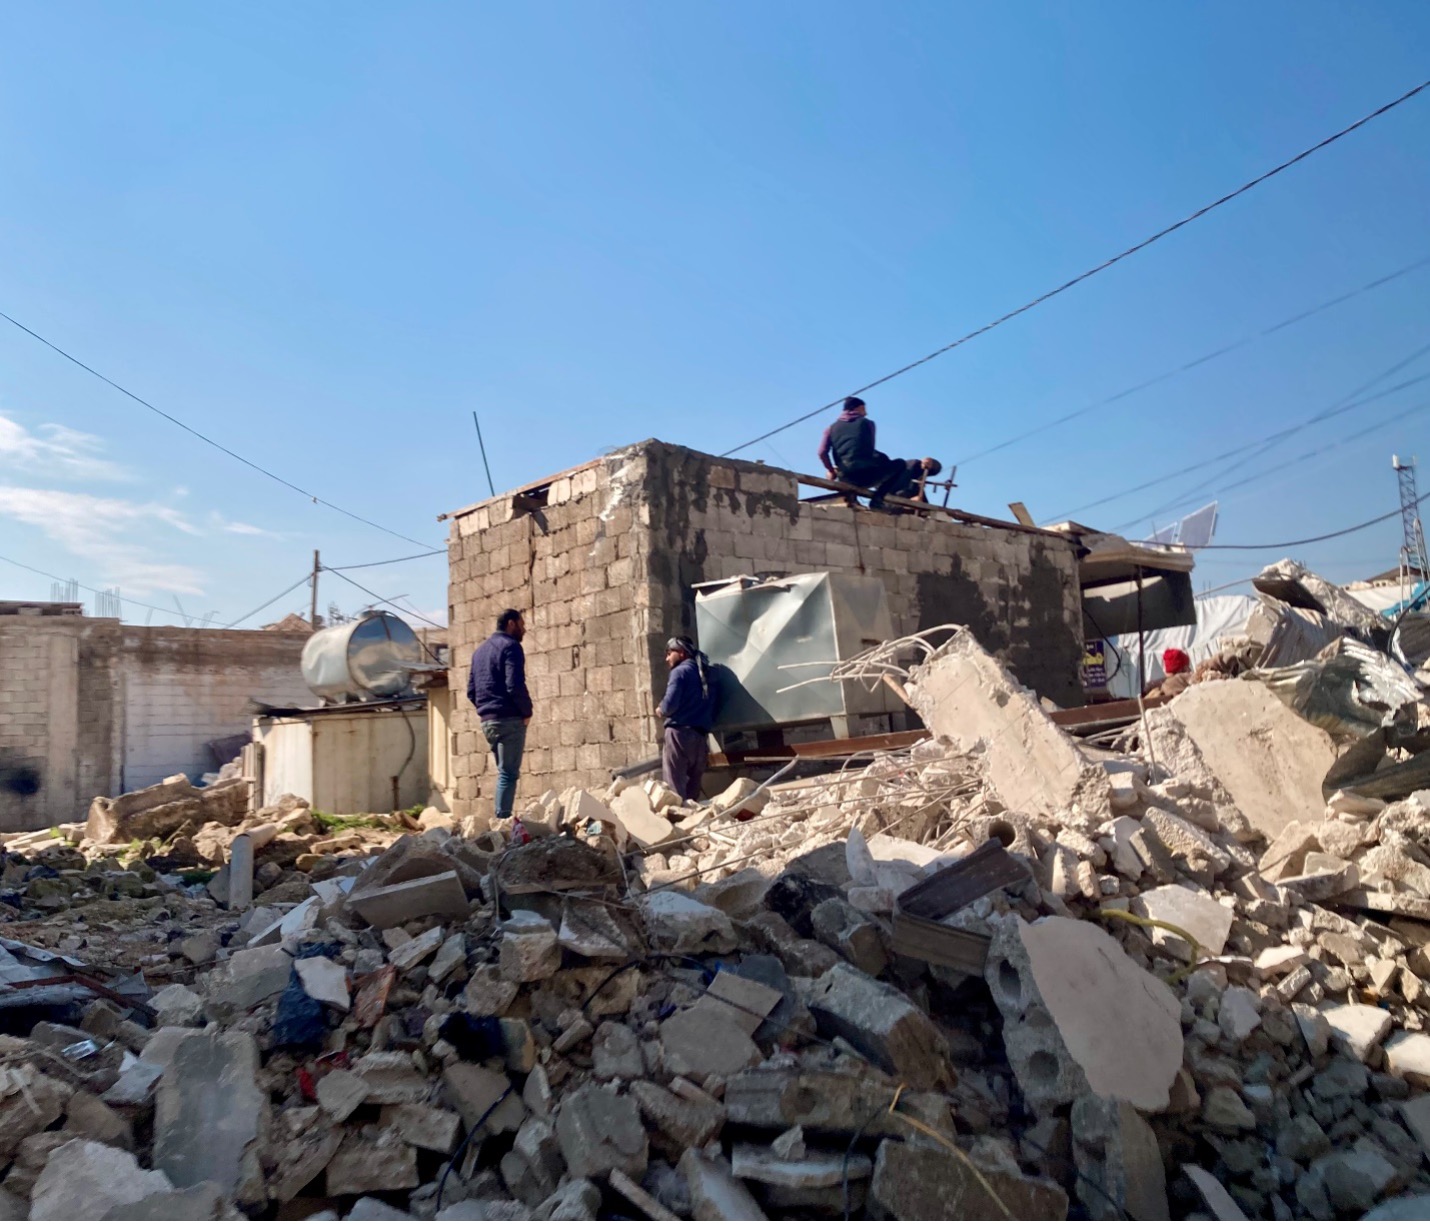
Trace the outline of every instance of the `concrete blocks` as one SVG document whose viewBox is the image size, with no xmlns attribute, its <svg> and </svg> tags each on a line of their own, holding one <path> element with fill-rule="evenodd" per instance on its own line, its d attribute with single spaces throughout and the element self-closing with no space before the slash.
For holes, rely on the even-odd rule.
<svg viewBox="0 0 1430 1225">
<path fill-rule="evenodd" d="M 990 991 L 1004 1018 L 1004 1043 L 1017 1080 L 1030 1104 L 1040 1113 L 1088 1094 L 1122 1099 L 1145 1111 L 1161 1111 L 1169 1105 L 1170 1088 L 1183 1060 L 1180 1000 L 1167 986 L 1135 964 L 1111 935 L 1091 923 L 1051 916 L 1030 925 L 1012 917 L 997 925 L 990 948 L 986 976 Z"/>
</svg>

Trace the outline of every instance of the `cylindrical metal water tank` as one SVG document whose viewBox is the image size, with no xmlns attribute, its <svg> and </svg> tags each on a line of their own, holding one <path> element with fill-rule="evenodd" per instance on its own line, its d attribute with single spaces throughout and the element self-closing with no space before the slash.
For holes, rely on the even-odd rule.
<svg viewBox="0 0 1430 1225">
<path fill-rule="evenodd" d="M 372 612 L 359 619 L 316 632 L 304 646 L 301 662 L 302 674 L 309 688 L 325 701 L 370 700 L 400 696 L 411 690 L 411 667 L 422 663 L 422 648 L 413 630 L 400 618 L 388 612 Z"/>
</svg>

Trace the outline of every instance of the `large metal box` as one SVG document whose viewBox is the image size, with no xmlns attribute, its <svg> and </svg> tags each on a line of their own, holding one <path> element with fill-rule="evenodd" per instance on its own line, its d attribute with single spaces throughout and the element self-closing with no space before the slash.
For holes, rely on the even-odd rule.
<svg viewBox="0 0 1430 1225">
<path fill-rule="evenodd" d="M 719 669 L 722 704 L 715 728 L 727 731 L 887 713 L 903 709 L 895 696 L 883 684 L 871 690 L 858 682 L 823 680 L 833 662 L 846 660 L 894 636 L 892 622 L 883 581 L 873 577 L 820 572 L 770 580 L 736 579 L 721 587 L 699 590 L 696 597 L 696 625 L 700 648 Z"/>
</svg>

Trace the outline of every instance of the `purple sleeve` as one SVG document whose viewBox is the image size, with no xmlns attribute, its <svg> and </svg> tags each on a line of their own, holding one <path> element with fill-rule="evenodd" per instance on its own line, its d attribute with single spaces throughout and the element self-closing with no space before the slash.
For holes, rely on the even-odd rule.
<svg viewBox="0 0 1430 1225">
<path fill-rule="evenodd" d="M 821 464 L 827 469 L 831 466 L 829 462 L 830 454 L 830 438 L 832 426 L 827 426 L 822 436 L 820 446 L 818 452 L 818 458 Z"/>
</svg>

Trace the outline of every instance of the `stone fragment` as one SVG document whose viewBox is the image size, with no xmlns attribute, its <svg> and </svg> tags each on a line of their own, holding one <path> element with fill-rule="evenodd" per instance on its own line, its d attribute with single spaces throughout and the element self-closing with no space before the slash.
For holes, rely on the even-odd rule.
<svg viewBox="0 0 1430 1225">
<path fill-rule="evenodd" d="M 1087 1094 L 1121 1099 L 1150 1112 L 1167 1108 L 1170 1086 L 1182 1064 L 1181 1003 L 1168 987 L 1132 962 L 1115 938 L 1091 923 L 1052 916 L 1030 925 L 1016 919 L 999 925 L 990 947 L 985 980 L 1004 1018 L 1004 1042 L 1018 1082 L 1029 1102 L 1041 1110 L 1070 1102 Z"/>
<path fill-rule="evenodd" d="M 388 960 L 402 972 L 410 970 L 437 951 L 443 942 L 444 938 L 443 927 L 436 926 L 405 942 L 390 952 Z"/>
<path fill-rule="evenodd" d="M 787 1068 L 761 1067 L 734 1075 L 727 1081 L 723 1101 L 731 1124 L 781 1130 L 798 1124 L 811 1131 L 880 1136 L 912 1137 L 918 1133 L 886 1110 L 894 1090 L 868 1074 L 810 1071 Z M 905 1091 L 900 1094 L 899 1109 L 947 1135 L 954 1126 L 947 1101 L 939 1094 Z"/>
<path fill-rule="evenodd" d="M 1165 885 L 1143 893 L 1133 900 L 1132 911 L 1140 916 L 1173 924 L 1188 932 L 1197 942 L 1204 956 L 1220 956 L 1224 949 L 1234 917 L 1233 911 L 1221 905 L 1210 897 L 1179 885 Z M 1182 938 L 1164 929 L 1154 929 L 1149 933 L 1154 943 L 1164 946 L 1176 955 L 1191 958 L 1192 950 Z"/>
<path fill-rule="evenodd" d="M 823 1035 L 841 1037 L 884 1069 L 901 1077 L 913 1090 L 936 1089 L 951 1082 L 948 1045 L 926 1014 L 899 991 L 842 963 L 831 968 L 811 985 L 806 1002 Z"/>
<path fill-rule="evenodd" d="M 24 1083 L 24 1092 L 18 1088 L 0 1099 L 0 1165 L 5 1164 L 26 1137 L 44 1130 L 64 1113 L 74 1091 L 62 1081 L 41 1075 L 32 1068 L 21 1066 L 14 1075 Z"/>
<path fill-rule="evenodd" d="M 149 1006 L 154 1009 L 159 1026 L 190 1027 L 204 1025 L 204 1002 L 201 996 L 181 984 L 173 984 L 151 996 Z"/>
<path fill-rule="evenodd" d="M 629 1097 L 620 1097 L 596 1086 L 587 1086 L 567 1096 L 562 1103 L 556 1119 L 556 1134 L 568 1168 L 574 1177 L 595 1177 L 620 1168 L 637 1180 L 644 1174 L 648 1159 L 647 1137 L 636 1105 Z"/>
<path fill-rule="evenodd" d="M 142 1059 L 132 1063 L 100 1097 L 106 1105 L 119 1108 L 144 1106 L 151 1099 L 158 1081 L 164 1070 L 163 1066 Z M 191 1030 L 169 1031 L 170 1032 L 195 1032 Z"/>
<path fill-rule="evenodd" d="M 832 1152 L 809 1153 L 801 1157 L 782 1157 L 767 1146 L 738 1141 L 732 1148 L 731 1171 L 736 1178 L 790 1188 L 814 1188 L 840 1185 L 845 1177 L 852 1181 L 868 1178 L 872 1172 L 873 1162 L 862 1153 L 849 1154 Z"/>
<path fill-rule="evenodd" d="M 709 1159 L 695 1149 L 688 1149 L 676 1167 L 688 1184 L 693 1220 L 760 1221 L 768 1219 L 746 1186 L 733 1176 L 724 1162 Z"/>
<path fill-rule="evenodd" d="M 1391 1198 L 1383 1201 L 1370 1211 L 1365 1214 L 1359 1219 L 1369 1221 L 1387 1220 L 1424 1221 L 1430 1218 L 1430 1194 L 1414 1194 Z"/>
<path fill-rule="evenodd" d="M 594 1072 L 598 1079 L 608 1079 L 637 1080 L 646 1074 L 645 1062 L 637 1034 L 627 1026 L 617 1022 L 605 1021 L 596 1029 L 592 1048 Z"/>
<path fill-rule="evenodd" d="M 744 1028 L 727 1014 L 696 1007 L 676 1013 L 660 1024 L 665 1066 L 668 1071 L 702 1080 L 712 1075 L 725 1077 L 759 1062 L 762 1054 Z"/>
<path fill-rule="evenodd" d="M 1256 993 L 1244 987 L 1230 985 L 1222 995 L 1218 1012 L 1218 1024 L 1223 1034 L 1236 1043 L 1244 1041 L 1261 1023 L 1261 999 Z"/>
<path fill-rule="evenodd" d="M 676 1154 L 688 1148 L 702 1148 L 719 1134 L 726 1120 L 726 1111 L 720 1103 L 702 1093 L 700 1100 L 682 1098 L 667 1089 L 647 1081 L 636 1081 L 630 1085 L 630 1095 L 637 1103 L 642 1114 L 652 1129 L 674 1142 L 671 1146 Z"/>
<path fill-rule="evenodd" d="M 513 983 L 536 982 L 547 978 L 558 971 L 561 965 L 561 951 L 556 932 L 545 918 L 533 911 L 516 909 L 503 924 L 499 955 L 500 976 Z"/>
<path fill-rule="evenodd" d="M 485 1116 L 485 1130 L 491 1134 L 517 1130 L 526 1114 L 523 1099 L 512 1092 L 511 1081 L 504 1074 L 482 1066 L 464 1063 L 453 1063 L 442 1072 L 442 1084 L 447 1100 L 461 1115 L 465 1128 L 474 1127 Z"/>
<path fill-rule="evenodd" d="M 1254 959 L 1254 967 L 1264 979 L 1273 979 L 1284 975 L 1307 964 L 1309 956 L 1306 950 L 1293 945 L 1283 945 L 1262 950 Z"/>
<path fill-rule="evenodd" d="M 1387 1070 L 1421 1088 L 1430 1088 L 1430 1034 L 1398 1031 L 1384 1045 Z"/>
<path fill-rule="evenodd" d="M 1404 1125 L 1420 1145 L 1425 1156 L 1430 1158 L 1430 1094 L 1423 1094 L 1400 1103 L 1398 1108 Z"/>
<path fill-rule="evenodd" d="M 1223 1221 L 1239 1221 L 1248 1219 L 1244 1212 L 1219 1180 L 1203 1168 L 1194 1164 L 1184 1164 L 1182 1170 L 1195 1187 L 1215 1219 Z"/>
<path fill-rule="evenodd" d="M 167 1191 L 157 1191 L 131 1203 L 111 1207 L 101 1219 L 111 1221 L 187 1221 L 239 1219 L 219 1185 L 211 1182 L 202 1182 L 190 1187 Z"/>
<path fill-rule="evenodd" d="M 1080 1178 L 1075 1189 L 1090 1219 L 1120 1218 L 1120 1214 L 1108 1203 L 1108 1194 L 1136 1220 L 1165 1220 L 1170 1217 L 1162 1155 L 1151 1127 L 1130 1103 L 1088 1094 L 1075 1101 L 1070 1115 L 1074 1157 Z"/>
<path fill-rule="evenodd" d="M 340 1127 L 314 1126 L 290 1137 L 279 1150 L 275 1174 L 269 1186 L 269 1197 L 281 1204 L 286 1204 L 323 1173 L 342 1142 L 345 1133 Z"/>
<path fill-rule="evenodd" d="M 337 1122 L 343 1122 L 368 1098 L 369 1090 L 368 1084 L 360 1077 L 345 1069 L 333 1068 L 317 1082 L 316 1092 L 319 1105 Z"/>
<path fill-rule="evenodd" d="M 287 986 L 291 975 L 292 959 L 279 945 L 239 950 L 213 970 L 208 981 L 205 994 L 210 1010 L 217 1007 L 225 1017 L 245 1011 L 281 993 Z"/>
<path fill-rule="evenodd" d="M 1112 837 L 1114 841 L 1113 864 L 1118 874 L 1134 882 L 1140 878 L 1145 865 L 1134 844 L 1133 838 L 1142 832 L 1141 822 L 1130 816 L 1120 816 L 1112 822 Z"/>
<path fill-rule="evenodd" d="M 1225 1135 L 1235 1136 L 1241 1132 L 1254 1129 L 1256 1125 L 1255 1115 L 1245 1104 L 1240 1094 L 1232 1086 L 1218 1085 L 1209 1090 L 1203 1097 L 1201 1116 L 1204 1123 L 1212 1130 Z"/>
<path fill-rule="evenodd" d="M 881 975 L 887 963 L 884 935 L 879 925 L 841 898 L 832 898 L 818 904 L 811 912 L 811 925 L 816 938 L 838 952 L 861 971 L 872 976 Z"/>
<path fill-rule="evenodd" d="M 644 791 L 637 787 L 628 787 L 617 796 L 609 807 L 616 824 L 628 838 L 644 849 L 656 846 L 672 837 L 674 829 L 670 821 L 654 812 Z"/>
<path fill-rule="evenodd" d="M 1297 876 L 1301 873 L 1307 853 L 1322 850 L 1317 835 L 1320 823 L 1293 821 L 1287 823 L 1270 844 L 1259 860 L 1259 870 L 1268 881 L 1276 881 L 1283 877 Z"/>
<path fill-rule="evenodd" d="M 1276 1150 L 1279 1155 L 1304 1164 L 1330 1151 L 1331 1141 L 1315 1118 L 1308 1114 L 1296 1114 L 1276 1134 Z"/>
<path fill-rule="evenodd" d="M 893 1217 L 904 1220 L 1007 1220 L 1007 1215 L 997 1202 L 1001 1200 L 1015 1220 L 1066 1220 L 1068 1204 L 1066 1193 L 1052 1181 L 1003 1168 L 979 1164 L 980 1181 L 967 1163 L 942 1149 L 925 1143 L 913 1144 L 884 1139 L 877 1149 L 870 1194 Z M 996 1201 L 984 1186 L 985 1181 L 997 1197 Z"/>
<path fill-rule="evenodd" d="M 611 1187 L 633 1204 L 650 1220 L 676 1221 L 681 1219 L 627 1176 L 623 1171 L 617 1169 L 610 1172 L 609 1181 Z M 598 1193 L 596 1197 L 598 1205 L 600 1197 Z"/>
<path fill-rule="evenodd" d="M 743 919 L 750 917 L 761 909 L 771 884 L 770 877 L 757 868 L 745 868 L 719 880 L 703 882 L 694 892 L 696 900 L 716 908 L 734 918 Z"/>
<path fill-rule="evenodd" d="M 760 981 L 721 969 L 716 975 L 703 997 L 691 1009 L 725 1017 L 752 1037 L 764 1021 L 780 1003 L 783 997 L 782 992 Z"/>
<path fill-rule="evenodd" d="M 1149 805 L 1143 818 L 1143 828 L 1152 834 L 1172 858 L 1194 872 L 1206 870 L 1214 876 L 1225 872 L 1231 865 L 1231 856 L 1215 843 L 1207 833 L 1169 811 Z"/>
<path fill-rule="evenodd" d="M 738 946 L 731 919 L 724 912 L 671 889 L 663 889 L 640 895 L 636 904 L 644 920 L 652 946 L 662 952 L 692 954 L 732 952 Z"/>
<path fill-rule="evenodd" d="M 348 1221 L 389 1220 L 414 1220 L 410 1214 L 399 1211 L 381 1199 L 365 1196 L 358 1199 L 344 1219 Z"/>
<path fill-rule="evenodd" d="M 448 1155 L 454 1151 L 461 1132 L 461 1119 L 458 1114 L 432 1106 L 411 1103 L 382 1107 L 380 1125 L 393 1130 L 402 1140 L 419 1148 Z"/>
<path fill-rule="evenodd" d="M 1374 1148 L 1358 1148 L 1345 1151 L 1335 1152 L 1319 1159 L 1312 1166 L 1311 1173 L 1320 1178 L 1331 1206 L 1337 1214 L 1360 1215 L 1368 1210 L 1391 1189 L 1398 1176 L 1393 1164 Z"/>
<path fill-rule="evenodd" d="M 71 1098 L 66 1109 L 64 1128 L 82 1138 L 90 1139 L 103 1144 L 132 1151 L 134 1147 L 133 1129 L 129 1120 L 108 1105 L 99 1097 L 85 1090 L 77 1090 Z"/>
<path fill-rule="evenodd" d="M 429 981 L 439 985 L 445 981 L 457 967 L 465 963 L 466 955 L 466 942 L 464 934 L 459 931 L 447 938 L 438 950 L 429 968 Z"/>
<path fill-rule="evenodd" d="M 350 1006 L 350 998 L 346 968 L 323 956 L 297 959 L 293 965 L 303 989 L 311 999 L 346 1011 Z"/>
<path fill-rule="evenodd" d="M 807 1152 L 803 1128 L 797 1125 L 782 1133 L 771 1142 L 770 1148 L 777 1156 L 787 1159 L 798 1159 L 804 1157 Z"/>
<path fill-rule="evenodd" d="M 415 919 L 427 917 L 465 920 L 471 907 L 456 871 L 445 871 L 433 875 L 360 891 L 356 886 L 348 898 L 347 906 L 370 925 L 381 930 L 400 926 Z"/>
<path fill-rule="evenodd" d="M 1383 1042 L 1392 1027 L 1393 1019 L 1389 1013 L 1381 1009 L 1365 1005 L 1347 1004 L 1323 1010 L 1323 1017 L 1330 1028 L 1333 1044 L 1365 1063 L 1372 1051 Z"/>
<path fill-rule="evenodd" d="M 173 1184 L 161 1170 L 142 1170 L 132 1153 L 89 1140 L 75 1139 L 54 1150 L 34 1186 L 29 1215 L 29 1220 L 91 1220 L 103 1218 L 111 1209 L 131 1205 L 155 1193 L 173 1191 Z"/>
<path fill-rule="evenodd" d="M 480 1016 L 503 1016 L 514 1002 L 520 989 L 518 984 L 502 978 L 497 967 L 493 965 L 481 965 L 474 971 L 464 990 L 463 999 L 465 1010 Z"/>
<path fill-rule="evenodd" d="M 205 1181 L 215 1182 L 227 1196 L 244 1203 L 260 1200 L 263 1178 L 258 1154 L 267 1131 L 269 1110 L 267 1091 L 259 1086 L 259 1053 L 253 1036 L 240 1030 L 219 1033 L 199 1032 L 180 1041 L 157 1086 L 154 1125 L 154 1168 L 163 1170 L 175 1186 L 186 1187 Z"/>
<path fill-rule="evenodd" d="M 327 1190 L 329 1195 L 363 1194 L 368 1192 L 412 1189 L 419 1185 L 416 1150 L 392 1129 L 383 1129 L 371 1136 L 366 1133 L 349 1132 L 327 1167 Z"/>
<path fill-rule="evenodd" d="M 414 1065 L 411 1057 L 404 1051 L 375 1051 L 364 1056 L 353 1064 L 352 1070 L 364 1083 L 368 1089 L 367 1101 L 381 1105 L 391 1105 L 425 1101 L 429 1091 L 427 1079 Z"/>
<path fill-rule="evenodd" d="M 501 1159 L 500 1168 L 504 1182 L 515 1197 L 533 1206 L 537 1205 L 553 1194 L 565 1172 L 565 1163 L 551 1124 L 544 1119 L 529 1117 L 522 1124 L 517 1133 L 512 1149 Z"/>
<path fill-rule="evenodd" d="M 575 1179 L 565 1183 L 532 1211 L 533 1218 L 538 1221 L 596 1220 L 602 1201 L 600 1190 L 588 1179 Z M 630 1192 L 616 1181 L 626 1177 L 621 1170 L 612 1170 L 610 1177 L 611 1185 L 629 1198 Z M 668 1217 L 651 1219 L 674 1219 Z"/>
</svg>

